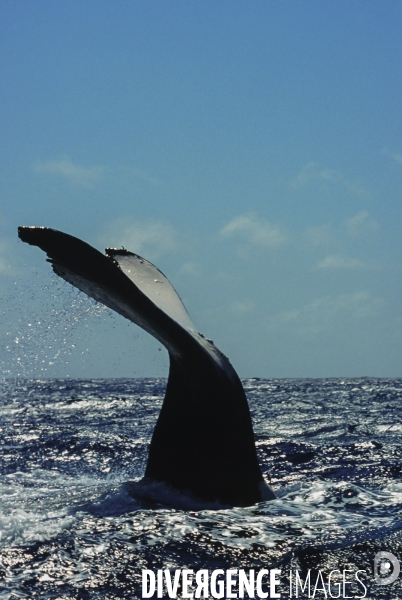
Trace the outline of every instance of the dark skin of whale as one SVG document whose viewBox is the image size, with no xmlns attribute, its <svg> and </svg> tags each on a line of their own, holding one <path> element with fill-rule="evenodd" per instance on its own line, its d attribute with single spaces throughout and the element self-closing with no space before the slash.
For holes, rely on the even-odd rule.
<svg viewBox="0 0 402 600">
<path fill-rule="evenodd" d="M 125 250 L 107 250 L 105 255 L 79 239 L 59 231 L 42 227 L 19 227 L 18 234 L 22 241 L 39 247 L 46 253 L 55 273 L 97 300 L 143 328 L 162 343 L 168 349 L 170 365 L 166 394 L 151 440 L 145 478 L 163 483 L 203 500 L 230 506 L 249 506 L 261 501 L 275 498 L 274 493 L 265 483 L 258 463 L 249 407 L 241 382 L 229 361 L 214 345 L 211 341 L 183 326 L 154 303 L 119 267 L 119 258 L 145 260 Z"/>
</svg>

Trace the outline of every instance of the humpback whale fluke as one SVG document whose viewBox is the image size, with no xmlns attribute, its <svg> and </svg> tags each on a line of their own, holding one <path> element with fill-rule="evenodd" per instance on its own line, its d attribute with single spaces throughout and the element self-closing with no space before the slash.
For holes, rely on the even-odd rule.
<svg viewBox="0 0 402 600">
<path fill-rule="evenodd" d="M 247 506 L 263 500 L 272 499 L 276 496 L 263 479 L 257 458 L 251 419 L 247 400 L 240 380 L 226 356 L 210 341 L 196 331 L 184 306 L 170 282 L 152 263 L 124 249 L 107 249 L 105 256 L 86 243 L 68 234 L 44 227 L 19 227 L 18 232 L 20 239 L 45 251 L 55 273 L 90 296 L 137 324 L 157 339 L 167 348 L 170 359 L 170 369 L 165 398 L 152 437 L 145 474 L 146 478 L 164 483 L 202 499 L 233 506 Z"/>
</svg>

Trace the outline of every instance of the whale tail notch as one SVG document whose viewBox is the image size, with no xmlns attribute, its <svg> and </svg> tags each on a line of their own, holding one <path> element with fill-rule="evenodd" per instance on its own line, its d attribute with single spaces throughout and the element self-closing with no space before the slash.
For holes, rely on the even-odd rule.
<svg viewBox="0 0 402 600">
<path fill-rule="evenodd" d="M 166 393 L 150 445 L 145 477 L 165 483 L 207 501 L 217 501 L 224 505 L 245 506 L 264 500 L 276 498 L 273 492 L 264 482 L 257 459 L 250 413 L 243 387 L 229 360 L 207 339 L 196 331 L 180 298 L 166 277 L 149 261 L 126 250 L 107 249 L 105 255 L 79 239 L 59 231 L 42 227 L 20 227 L 18 231 L 20 239 L 45 251 L 55 273 L 91 297 L 107 306 L 141 327 L 157 339 L 167 348 L 171 360 Z"/>
</svg>

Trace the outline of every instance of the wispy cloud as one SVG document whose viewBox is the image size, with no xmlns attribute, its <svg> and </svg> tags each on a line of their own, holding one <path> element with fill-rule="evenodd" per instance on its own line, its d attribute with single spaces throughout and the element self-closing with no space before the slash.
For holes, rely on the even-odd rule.
<svg viewBox="0 0 402 600">
<path fill-rule="evenodd" d="M 370 217 L 367 211 L 361 211 L 353 217 L 346 221 L 346 225 L 348 233 L 350 237 L 363 237 L 372 235 L 376 231 L 378 230 L 379 226 L 376 220 Z"/>
<path fill-rule="evenodd" d="M 384 303 L 384 299 L 374 297 L 369 291 L 358 291 L 351 293 L 338 295 L 333 297 L 329 296 L 318 299 L 306 307 L 307 312 L 316 313 L 320 313 L 325 317 L 330 317 L 339 313 L 344 312 L 351 313 L 354 317 L 361 318 L 369 317 L 375 314 Z"/>
<path fill-rule="evenodd" d="M 145 258 L 149 258 L 154 259 L 164 254 L 172 252 L 176 250 L 179 244 L 179 236 L 177 231 L 169 224 L 165 222 L 156 220 L 144 222 L 132 221 L 129 219 L 120 218 L 111 223 L 109 226 L 99 237 L 100 242 L 104 245 L 110 247 L 119 247 L 123 246 L 134 253 L 143 254 Z"/>
<path fill-rule="evenodd" d="M 365 269 L 370 267 L 369 263 L 356 258 L 345 255 L 338 254 L 334 254 L 326 257 L 317 264 L 318 269 L 344 269 L 348 270 L 359 269 Z"/>
<path fill-rule="evenodd" d="M 278 226 L 257 218 L 256 214 L 250 213 L 235 217 L 230 221 L 220 230 L 220 234 L 224 237 L 232 237 L 252 245 L 264 247 L 274 247 L 282 245 L 287 241 L 288 237 L 286 233 Z"/>
<path fill-rule="evenodd" d="M 385 302 L 382 298 L 374 297 L 369 291 L 358 291 L 350 293 L 331 296 L 326 296 L 319 298 L 299 309 L 283 312 L 277 315 L 272 324 L 275 327 L 285 327 L 290 326 L 295 330 L 302 334 L 309 333 L 318 333 L 321 331 L 330 329 L 338 319 L 343 319 L 349 317 L 356 319 L 364 319 L 376 315 Z"/>
<path fill-rule="evenodd" d="M 98 166 L 87 168 L 77 164 L 73 163 L 70 157 L 64 157 L 60 159 L 52 161 L 47 161 L 35 164 L 32 168 L 35 172 L 54 176 L 61 177 L 70 182 L 71 184 L 88 188 L 92 187 L 99 181 L 100 181 L 105 170 L 104 167 Z"/>
<path fill-rule="evenodd" d="M 359 181 L 353 181 L 349 180 L 340 172 L 333 169 L 322 167 L 316 162 L 308 162 L 301 170 L 291 184 L 293 188 L 301 189 L 313 181 L 322 181 L 345 188 L 349 193 L 355 196 L 365 196 L 368 192 Z"/>
<path fill-rule="evenodd" d="M 356 240 L 370 240 L 379 229 L 379 225 L 375 219 L 369 216 L 369 214 L 366 210 L 362 210 L 352 217 L 344 221 L 340 229 L 339 224 L 326 224 L 309 228 L 304 234 L 304 238 L 313 246 L 324 246 L 331 247 L 332 251 L 341 251 L 345 244 L 350 245 L 351 239 Z M 326 264 L 320 266 L 341 266 L 358 267 L 358 262 L 354 259 L 346 258 L 345 256 L 341 257 L 340 254 L 336 254 L 336 260 L 325 259 Z M 362 265 L 360 260 L 360 267 Z"/>
<path fill-rule="evenodd" d="M 293 187 L 302 187 L 309 183 L 310 181 L 318 179 L 338 183 L 342 180 L 342 176 L 332 169 L 326 168 L 320 168 L 318 164 L 314 162 L 310 162 L 305 165 L 298 174 L 296 178 L 292 183 Z"/>
<path fill-rule="evenodd" d="M 199 277 L 202 271 L 202 267 L 200 263 L 188 261 L 184 263 L 180 269 L 180 273 L 184 274 L 185 275 L 193 277 Z"/>
<path fill-rule="evenodd" d="M 236 317 L 241 317 L 246 314 L 251 312 L 254 310 L 255 302 L 249 299 L 244 299 L 246 300 L 241 300 L 233 302 L 231 306 L 231 310 L 233 315 Z"/>
<path fill-rule="evenodd" d="M 384 148 L 383 153 L 388 155 L 392 157 L 395 162 L 400 165 L 402 165 L 402 154 L 388 150 L 389 149 L 385 149 Z"/>
</svg>

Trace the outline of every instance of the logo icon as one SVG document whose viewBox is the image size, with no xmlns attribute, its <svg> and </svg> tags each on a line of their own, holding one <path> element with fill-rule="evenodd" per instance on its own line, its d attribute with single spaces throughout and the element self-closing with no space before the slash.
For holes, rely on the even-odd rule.
<svg viewBox="0 0 402 600">
<path fill-rule="evenodd" d="M 394 582 L 398 577 L 400 573 L 400 565 L 399 561 L 391 552 L 381 551 L 375 555 L 374 562 L 374 576 L 377 584 L 382 585 L 388 585 Z"/>
</svg>

